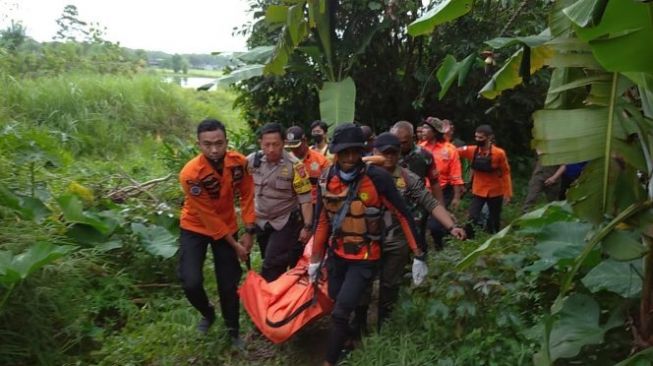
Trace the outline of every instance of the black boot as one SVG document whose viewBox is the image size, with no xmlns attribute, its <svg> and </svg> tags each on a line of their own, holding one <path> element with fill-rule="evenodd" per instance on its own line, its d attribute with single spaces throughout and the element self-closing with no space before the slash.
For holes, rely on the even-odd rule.
<svg viewBox="0 0 653 366">
<path fill-rule="evenodd" d="M 203 334 L 207 333 L 209 329 L 215 321 L 215 312 L 213 307 L 209 305 L 209 309 L 205 312 L 197 327 L 198 331 Z"/>
</svg>

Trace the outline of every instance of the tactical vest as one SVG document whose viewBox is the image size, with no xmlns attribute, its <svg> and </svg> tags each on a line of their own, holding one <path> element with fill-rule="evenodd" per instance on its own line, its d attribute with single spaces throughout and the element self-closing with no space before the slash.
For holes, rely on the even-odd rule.
<svg viewBox="0 0 653 366">
<path fill-rule="evenodd" d="M 383 229 L 382 220 L 382 212 L 380 208 L 372 206 L 366 206 L 357 194 L 350 204 L 348 211 L 339 228 L 332 227 L 332 236 L 330 240 L 330 244 L 336 252 L 342 251 L 348 259 L 363 260 L 367 259 L 371 250 L 371 245 L 377 245 L 381 238 Z M 333 219 L 345 202 L 348 193 L 350 188 L 349 186 L 341 192 L 336 194 L 327 190 L 328 182 L 331 178 L 331 169 L 319 179 L 319 187 L 321 191 L 323 206 L 330 222 L 333 222 Z"/>
<path fill-rule="evenodd" d="M 489 150 L 488 155 L 481 155 L 479 147 L 476 147 L 471 164 L 471 168 L 474 170 L 484 172 L 491 172 L 495 170 L 492 166 L 492 145 Z"/>
</svg>

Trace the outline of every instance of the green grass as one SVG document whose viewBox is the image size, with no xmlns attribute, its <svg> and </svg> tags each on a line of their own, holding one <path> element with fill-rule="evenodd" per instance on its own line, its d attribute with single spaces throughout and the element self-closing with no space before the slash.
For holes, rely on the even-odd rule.
<svg viewBox="0 0 653 366">
<path fill-rule="evenodd" d="M 201 119 L 211 117 L 223 120 L 229 129 L 242 129 L 247 127 L 238 112 L 231 109 L 234 97 L 227 91 L 204 93 L 184 89 L 161 81 L 160 77 L 143 75 L 128 77 L 105 75 L 67 75 L 59 77 L 17 80 L 11 79 L 0 95 L 0 103 L 3 107 L 0 116 L 0 126 L 18 125 L 22 128 L 29 126 L 44 130 L 75 154 L 110 155 L 127 152 L 127 147 L 139 143 L 144 136 L 192 136 L 194 128 Z"/>
</svg>

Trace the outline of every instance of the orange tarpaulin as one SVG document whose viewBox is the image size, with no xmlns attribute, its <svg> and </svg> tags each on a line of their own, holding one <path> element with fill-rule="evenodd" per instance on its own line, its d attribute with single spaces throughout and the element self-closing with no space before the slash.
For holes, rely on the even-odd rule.
<svg viewBox="0 0 653 366">
<path fill-rule="evenodd" d="M 310 322 L 330 312 L 333 306 L 333 302 L 328 295 L 326 279 L 326 271 L 322 268 L 322 274 L 317 284 L 311 284 L 308 280 L 307 270 L 312 244 L 312 239 L 306 246 L 304 253 L 294 268 L 286 272 L 276 280 L 268 283 L 257 273 L 250 270 L 239 290 L 240 298 L 252 321 L 263 334 L 274 343 L 278 344 L 287 340 L 304 326 Z"/>
</svg>

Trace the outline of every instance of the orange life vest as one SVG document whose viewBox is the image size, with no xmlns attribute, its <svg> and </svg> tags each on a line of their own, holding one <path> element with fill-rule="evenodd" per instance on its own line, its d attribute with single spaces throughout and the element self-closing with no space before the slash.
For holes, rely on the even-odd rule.
<svg viewBox="0 0 653 366">
<path fill-rule="evenodd" d="M 336 251 L 344 253 L 349 259 L 358 259 L 363 260 L 368 259 L 371 249 L 371 244 L 378 244 L 382 234 L 382 210 L 378 207 L 366 205 L 361 197 L 360 186 L 359 186 L 355 196 L 349 205 L 346 215 L 339 228 L 332 228 L 331 245 L 337 245 Z M 334 193 L 328 189 L 328 182 L 331 177 L 331 169 L 320 178 L 319 184 L 321 191 L 323 207 L 330 222 L 333 222 L 333 219 L 345 202 L 351 186 L 348 185 L 338 193 Z M 362 176 L 358 179 L 365 179 L 365 171 L 361 171 Z"/>
</svg>

